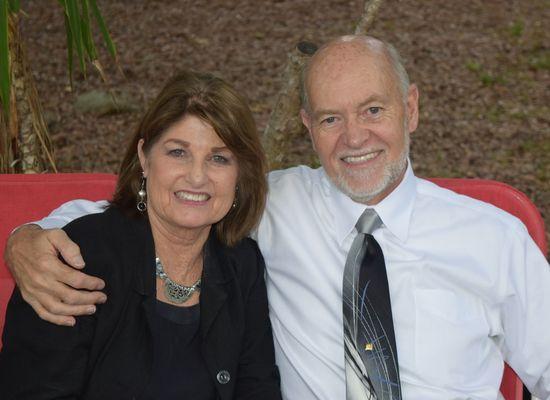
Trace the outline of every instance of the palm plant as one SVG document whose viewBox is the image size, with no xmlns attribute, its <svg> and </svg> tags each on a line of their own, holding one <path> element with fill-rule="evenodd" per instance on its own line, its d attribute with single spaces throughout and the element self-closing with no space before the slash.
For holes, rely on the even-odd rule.
<svg viewBox="0 0 550 400">
<path fill-rule="evenodd" d="M 50 138 L 44 120 L 38 95 L 25 51 L 24 41 L 19 30 L 19 19 L 22 13 L 19 0 L 0 0 L 0 169 L 0 173 L 12 173 L 16 172 L 33 173 L 56 170 Z M 72 85 L 72 77 L 76 58 L 80 69 L 85 76 L 88 63 L 92 64 L 104 79 L 103 70 L 98 58 L 92 32 L 92 20 L 97 24 L 110 55 L 116 60 L 116 50 L 102 15 L 95 0 L 58 0 L 57 2 L 64 15 L 67 41 L 67 55 L 69 77 Z"/>
</svg>

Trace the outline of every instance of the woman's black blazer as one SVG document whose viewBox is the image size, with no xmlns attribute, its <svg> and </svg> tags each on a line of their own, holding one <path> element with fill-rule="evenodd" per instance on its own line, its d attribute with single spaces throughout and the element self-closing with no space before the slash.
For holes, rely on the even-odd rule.
<svg viewBox="0 0 550 400">
<path fill-rule="evenodd" d="M 75 327 L 61 327 L 42 321 L 22 299 L 19 290 L 15 290 L 8 307 L 0 357 L 0 399 L 139 399 L 150 381 L 153 352 L 151 325 L 156 299 L 155 252 L 150 226 L 146 218 L 134 219 L 125 216 L 115 208 L 109 208 L 103 213 L 81 217 L 63 228 L 79 246 L 86 263 L 86 271 L 105 280 L 108 299 L 92 316 L 78 317 Z M 280 399 L 278 370 L 274 362 L 274 352 L 264 279 L 264 262 L 255 242 L 249 238 L 230 248 L 223 246 L 212 232 L 206 244 L 200 300 L 200 321 L 201 351 L 220 399 Z"/>
</svg>

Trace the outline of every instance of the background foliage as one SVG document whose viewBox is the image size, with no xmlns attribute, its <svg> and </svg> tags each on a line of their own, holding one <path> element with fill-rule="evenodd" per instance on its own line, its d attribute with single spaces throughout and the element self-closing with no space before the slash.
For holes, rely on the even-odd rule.
<svg viewBox="0 0 550 400">
<path fill-rule="evenodd" d="M 352 32 L 363 9 L 363 0 L 171 0 L 115 0 L 98 2 L 118 49 L 123 74 L 117 72 L 114 65 L 105 65 L 110 79 L 107 87 L 120 99 L 118 107 L 86 112 L 79 107 L 81 96 L 101 87 L 100 75 L 91 70 L 89 80 L 84 82 L 79 72 L 75 73 L 75 90 L 71 93 L 67 79 L 63 21 L 42 1 L 29 1 L 28 17 L 22 20 L 33 70 L 53 137 L 58 165 L 61 171 L 115 171 L 127 136 L 133 131 L 144 107 L 167 78 L 180 68 L 193 68 L 217 72 L 233 83 L 248 96 L 261 133 L 281 88 L 287 54 L 297 42 L 304 39 L 321 43 L 333 36 Z M 420 127 L 412 138 L 412 158 L 416 173 L 426 176 L 479 177 L 504 181 L 525 191 L 542 211 L 548 226 L 550 217 L 550 33 L 544 23 L 550 20 L 550 8 L 547 0 L 470 0 L 459 2 L 443 0 L 418 1 L 408 0 L 385 0 L 379 12 L 372 33 L 393 43 L 403 55 L 412 80 L 419 84 L 421 95 Z M 288 163 L 317 163 L 306 136 L 293 145 Z"/>
</svg>

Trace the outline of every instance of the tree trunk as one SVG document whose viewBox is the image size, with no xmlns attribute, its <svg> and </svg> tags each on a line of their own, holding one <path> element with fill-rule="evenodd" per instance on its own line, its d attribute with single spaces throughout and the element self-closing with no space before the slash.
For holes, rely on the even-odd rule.
<svg viewBox="0 0 550 400">
<path fill-rule="evenodd" d="M 315 164 L 316 157 L 313 151 L 296 155 L 296 144 L 304 141 L 307 132 L 299 117 L 299 111 L 301 107 L 300 94 L 300 83 L 302 70 L 308 57 L 314 54 L 317 48 L 314 44 L 303 42 L 298 44 L 294 50 L 289 53 L 287 64 L 284 74 L 285 85 L 280 92 L 276 105 L 271 114 L 263 135 L 263 140 L 269 164 L 270 169 L 276 169 L 288 167 L 298 159 L 302 163 Z M 372 24 L 383 0 L 366 0 L 363 14 L 356 27 L 355 34 L 365 34 Z"/>
<path fill-rule="evenodd" d="M 288 166 L 288 162 L 293 143 L 297 141 L 302 141 L 307 135 L 307 131 L 300 120 L 299 111 L 301 106 L 300 91 L 301 72 L 307 58 L 315 52 L 317 47 L 314 44 L 306 42 L 300 42 L 288 56 L 287 65 L 284 74 L 284 80 L 285 84 L 284 88 L 280 91 L 276 105 L 270 116 L 268 123 L 265 129 L 263 138 L 270 169 L 280 169 Z"/>
<path fill-rule="evenodd" d="M 33 77 L 28 64 L 27 56 L 22 39 L 20 35 L 17 15 L 12 14 L 9 18 L 9 57 L 11 80 L 10 114 L 8 122 L 0 116 L 1 151 L 0 172 L 7 173 L 40 173 L 50 170 L 57 173 L 55 165 L 50 137 L 42 115 L 42 111 Z"/>
<path fill-rule="evenodd" d="M 366 34 L 368 30 L 371 26 L 377 14 L 381 4 L 383 0 L 371 0 L 365 2 L 365 7 L 362 16 L 355 29 L 355 34 L 358 35 L 362 34 Z"/>
</svg>

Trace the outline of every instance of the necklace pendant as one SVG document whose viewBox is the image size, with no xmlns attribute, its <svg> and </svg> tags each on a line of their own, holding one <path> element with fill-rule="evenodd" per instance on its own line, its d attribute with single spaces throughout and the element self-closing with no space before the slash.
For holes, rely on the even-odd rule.
<svg viewBox="0 0 550 400">
<path fill-rule="evenodd" d="M 174 303 L 179 304 L 185 303 L 192 295 L 196 291 L 200 291 L 201 285 L 201 277 L 191 286 L 181 285 L 171 280 L 168 276 L 164 271 L 163 265 L 158 257 L 156 257 L 156 275 L 163 281 L 164 285 L 164 292 L 168 300 Z"/>
<path fill-rule="evenodd" d="M 165 287 L 164 289 L 166 297 L 172 302 L 177 304 L 181 304 L 186 302 L 191 296 L 195 291 L 194 287 L 184 287 L 184 286 L 165 281 L 164 283 Z"/>
</svg>

